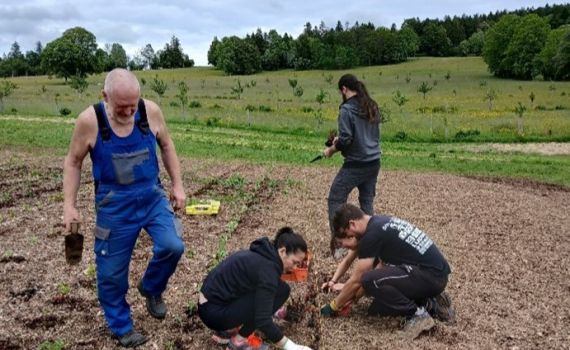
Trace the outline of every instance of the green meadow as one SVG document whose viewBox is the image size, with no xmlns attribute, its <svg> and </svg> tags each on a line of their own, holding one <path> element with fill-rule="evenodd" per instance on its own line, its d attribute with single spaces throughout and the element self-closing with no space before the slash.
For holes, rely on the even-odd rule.
<svg viewBox="0 0 570 350">
<path fill-rule="evenodd" d="M 289 71 L 267 72 L 249 76 L 227 76 L 210 68 L 199 68 L 137 72 L 145 97 L 160 102 L 179 153 L 185 156 L 305 165 L 324 148 L 324 141 L 329 130 L 335 128 L 340 96 L 335 85 L 342 73 L 351 72 L 365 82 L 371 96 L 381 105 L 386 120 L 382 125 L 383 169 L 446 172 L 464 175 L 501 176 L 527 179 L 570 186 L 570 155 L 544 155 L 474 149 L 479 143 L 570 142 L 570 82 L 520 81 L 498 79 L 489 74 L 481 58 L 418 58 L 403 64 L 360 68 L 347 71 Z M 48 148 L 61 155 L 65 154 L 75 116 L 86 107 L 99 99 L 104 75 L 88 77 L 89 87 L 83 94 L 79 94 L 60 79 L 45 77 L 26 77 L 10 79 L 19 86 L 3 103 L 4 107 L 0 119 L 0 147 Z M 156 76 L 169 86 L 161 99 L 149 87 Z M 178 85 L 182 80 L 189 86 L 188 96 L 189 106 L 181 107 Z M 339 166 L 342 157 L 317 162 L 316 166 Z M 290 81 L 295 79 L 304 92 L 301 96 L 294 96 Z M 399 106 L 394 100 L 397 91 L 407 101 Z M 424 95 L 417 89 L 423 82 L 431 89 Z M 63 107 L 72 111 L 67 117 L 59 115 Z M 324 92 L 324 99 L 319 104 L 315 96 Z M 244 91 L 237 94 L 238 81 Z"/>
</svg>

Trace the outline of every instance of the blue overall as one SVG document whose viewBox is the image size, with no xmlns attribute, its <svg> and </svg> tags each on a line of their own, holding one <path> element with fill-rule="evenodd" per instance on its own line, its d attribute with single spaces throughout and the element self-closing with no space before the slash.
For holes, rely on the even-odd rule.
<svg viewBox="0 0 570 350">
<path fill-rule="evenodd" d="M 110 138 L 105 142 L 99 129 L 96 143 L 90 154 L 93 165 L 93 174 L 96 186 L 95 204 L 96 208 L 95 250 L 96 257 L 98 298 L 103 310 L 110 330 L 117 336 L 123 335 L 133 328 L 129 304 L 127 302 L 129 264 L 136 241 L 143 227 L 153 240 L 153 256 L 142 279 L 144 291 L 149 295 L 158 296 L 164 292 L 169 278 L 174 272 L 184 249 L 182 238 L 182 228 L 173 211 L 159 180 L 159 168 L 156 150 L 156 138 L 150 130 L 145 134 L 137 127 L 136 123 L 140 118 L 139 110 L 135 115 L 135 124 L 130 135 L 126 137 L 120 137 L 113 133 L 106 115 L 102 107 L 105 122 L 110 131 Z"/>
</svg>

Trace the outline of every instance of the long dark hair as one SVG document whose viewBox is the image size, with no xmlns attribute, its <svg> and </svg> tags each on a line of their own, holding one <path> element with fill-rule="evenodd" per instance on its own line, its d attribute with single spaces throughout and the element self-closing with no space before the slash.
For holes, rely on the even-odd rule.
<svg viewBox="0 0 570 350">
<path fill-rule="evenodd" d="M 343 86 L 357 93 L 356 97 L 359 103 L 361 108 L 365 113 L 369 122 L 372 123 L 379 123 L 381 120 L 381 115 L 377 103 L 370 97 L 366 88 L 364 84 L 360 81 L 354 75 L 350 74 L 345 74 L 340 78 L 338 82 L 338 87 L 340 91 Z"/>
<path fill-rule="evenodd" d="M 277 231 L 273 244 L 276 250 L 285 246 L 286 254 L 293 254 L 299 251 L 299 250 L 307 254 L 307 244 L 302 236 L 294 232 L 292 228 L 288 227 L 282 227 Z"/>
</svg>

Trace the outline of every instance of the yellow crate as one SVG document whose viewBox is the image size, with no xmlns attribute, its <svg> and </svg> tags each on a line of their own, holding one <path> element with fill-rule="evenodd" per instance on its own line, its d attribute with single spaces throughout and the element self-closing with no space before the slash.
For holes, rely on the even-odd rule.
<svg viewBox="0 0 570 350">
<path fill-rule="evenodd" d="M 214 215 L 218 214 L 220 206 L 220 201 L 214 200 L 203 200 L 190 205 L 185 206 L 185 211 L 187 215 Z"/>
</svg>

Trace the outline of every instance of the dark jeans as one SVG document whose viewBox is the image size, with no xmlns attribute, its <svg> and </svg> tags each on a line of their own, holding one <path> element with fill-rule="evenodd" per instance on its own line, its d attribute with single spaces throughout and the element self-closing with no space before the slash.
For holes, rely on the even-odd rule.
<svg viewBox="0 0 570 350">
<path fill-rule="evenodd" d="M 249 336 L 256 329 L 255 320 L 255 292 L 241 297 L 228 304 L 223 305 L 219 305 L 209 302 L 199 305 L 198 312 L 201 319 L 207 327 L 216 331 L 222 331 L 231 329 L 241 325 L 240 334 L 245 337 Z M 290 288 L 288 284 L 280 280 L 277 289 L 274 300 L 273 309 L 273 313 L 277 311 L 285 302 L 288 298 L 290 293 Z"/>
<path fill-rule="evenodd" d="M 337 174 L 331 185 L 328 198 L 328 211 L 331 234 L 334 237 L 332 221 L 335 213 L 342 205 L 346 203 L 350 193 L 354 188 L 358 188 L 359 194 L 359 201 L 360 207 L 367 215 L 374 215 L 373 203 L 376 193 L 376 185 L 380 167 L 379 163 L 370 167 L 352 168 L 342 167 Z"/>
<path fill-rule="evenodd" d="M 412 265 L 407 265 L 393 266 L 389 265 L 367 272 L 362 276 L 361 281 L 367 295 L 373 297 L 373 301 L 369 309 L 369 314 L 384 316 L 412 316 L 416 311 L 418 306 L 424 304 L 427 298 L 436 296 L 443 292 L 447 284 L 448 275 L 435 270 Z"/>
</svg>

